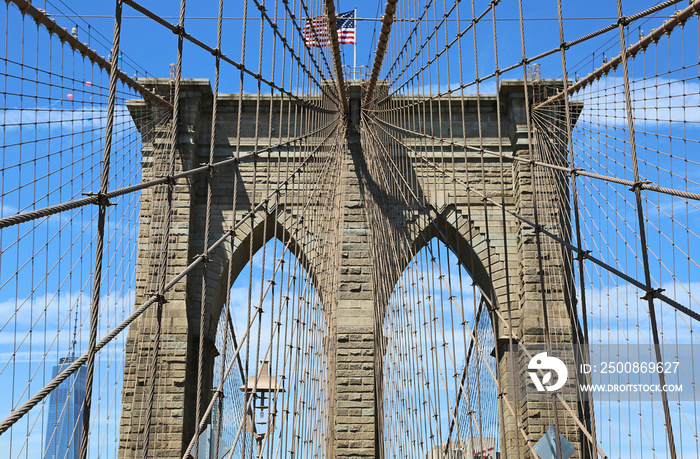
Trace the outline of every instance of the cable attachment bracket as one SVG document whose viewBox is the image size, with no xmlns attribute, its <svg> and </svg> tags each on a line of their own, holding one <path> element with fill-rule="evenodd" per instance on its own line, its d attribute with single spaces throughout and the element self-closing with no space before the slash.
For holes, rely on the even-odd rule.
<svg viewBox="0 0 700 459">
<path fill-rule="evenodd" d="M 656 289 L 652 289 L 648 291 L 641 297 L 640 298 L 648 301 L 649 300 L 655 298 L 664 291 L 666 290 L 662 288 L 658 288 Z"/>
<path fill-rule="evenodd" d="M 96 197 L 97 201 L 93 203 L 100 206 L 107 207 L 117 205 L 109 201 L 109 197 L 106 193 L 98 192 L 97 193 L 93 192 L 85 192 L 81 194 L 88 197 Z"/>
<path fill-rule="evenodd" d="M 168 301 L 163 294 L 157 291 L 152 291 L 148 293 L 151 297 L 155 297 L 157 303 L 163 305 L 161 304 L 166 304 L 169 302 Z"/>
<path fill-rule="evenodd" d="M 643 180 L 645 181 L 638 181 L 633 184 L 630 188 L 630 191 L 636 192 L 637 190 L 641 190 L 640 191 L 644 189 L 645 185 L 649 185 L 653 183 L 652 182 L 648 180 Z"/>
<path fill-rule="evenodd" d="M 569 171 L 569 176 L 573 177 L 574 178 L 578 176 L 580 171 L 584 171 L 583 170 L 582 168 L 571 168 Z"/>
</svg>

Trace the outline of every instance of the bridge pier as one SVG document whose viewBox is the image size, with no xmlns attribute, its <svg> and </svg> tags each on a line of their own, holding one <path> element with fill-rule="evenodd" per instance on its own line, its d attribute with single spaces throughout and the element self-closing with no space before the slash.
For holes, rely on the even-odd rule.
<svg viewBox="0 0 700 459">
<path fill-rule="evenodd" d="M 124 459 L 141 458 L 148 442 L 149 457 L 162 459 L 178 459 L 195 431 L 193 423 L 197 393 L 198 321 L 193 320 L 195 309 L 191 279 L 183 278 L 164 296 L 162 304 L 153 306 L 130 326 L 126 339 L 123 399 L 120 427 L 119 457 Z M 196 245 L 191 242 L 196 229 L 196 193 L 194 180 L 180 180 L 168 191 L 166 186 L 142 190 L 136 272 L 135 305 L 143 304 L 153 294 L 158 292 L 163 281 L 168 282 L 187 266 L 195 254 Z M 142 179 L 146 181 L 168 174 L 171 144 L 168 119 L 162 108 L 151 106 L 142 101 L 131 101 L 129 109 L 139 129 L 148 135 L 143 137 Z M 175 149 L 174 173 L 185 171 L 199 165 L 197 147 L 204 135 L 201 119 L 205 101 L 212 91 L 206 86 L 193 84 L 187 96 L 181 99 L 181 115 Z M 211 367 L 216 350 L 211 335 L 205 338 L 205 367 Z M 164 277 L 160 277 L 164 243 L 166 236 L 169 256 Z M 157 90 L 166 97 L 170 91 L 169 80 L 162 80 Z M 204 387 L 211 387 L 211 370 L 204 375 Z M 172 196 L 173 207 L 169 210 L 165 204 L 169 192 Z M 155 399 L 150 399 L 150 384 L 155 384 Z M 170 219 L 170 233 L 165 232 L 165 219 Z M 201 394 L 204 403 L 208 403 L 210 392 Z M 160 328 L 159 344 L 154 340 Z"/>
<path fill-rule="evenodd" d="M 433 237 L 443 238 L 489 297 L 497 344 L 498 378 L 503 396 L 512 401 L 513 415 L 500 399 L 501 458 L 532 458 L 530 447 L 523 439 L 523 431 L 532 445 L 554 422 L 551 402 L 524 401 L 516 398 L 530 382 L 526 364 L 508 348 L 510 333 L 496 314 L 512 318 L 517 339 L 527 344 L 545 343 L 544 301 L 549 315 L 547 327 L 562 340 L 571 342 L 575 335 L 571 259 L 558 245 L 537 244 L 537 234 L 529 225 L 511 218 L 503 229 L 501 210 L 464 188 L 456 192 L 435 185 L 434 172 L 418 161 L 409 160 L 417 193 L 424 197 L 430 218 L 413 218 L 425 209 L 414 208 L 388 209 L 407 240 L 394 263 L 397 277 L 413 255 Z M 207 292 L 200 292 L 202 270 L 194 270 L 167 295 L 159 318 L 155 308 L 132 325 L 128 334 L 119 457 L 141 459 L 146 429 L 153 431 L 149 456 L 161 459 L 180 458 L 194 432 L 200 301 L 205 294 L 207 309 L 205 328 L 205 393 L 200 395 L 204 406 L 210 400 L 217 321 L 226 291 L 233 282 L 226 277 L 231 263 L 234 278 L 248 261 L 249 243 L 254 252 L 272 236 L 272 216 L 264 208 L 255 221 L 270 221 L 265 235 L 261 225 L 245 224 L 239 228 L 232 248 L 228 242 L 209 258 Z M 374 273 L 367 205 L 373 191 L 365 188 L 372 178 L 358 128 L 361 86 L 349 86 L 350 108 L 339 207 L 339 272 L 332 284 L 317 285 L 317 290 L 336 289 L 337 303 L 325 305 L 329 326 L 328 366 L 328 424 L 326 456 L 340 458 L 383 458 L 382 406 L 383 310 L 374 291 L 374 277 L 387 273 Z M 543 173 L 525 162 L 507 162 L 502 176 L 498 157 L 484 157 L 466 148 L 455 156 L 455 171 L 472 180 L 485 174 L 484 190 L 500 201 L 501 177 L 505 179 L 505 206 L 534 222 L 534 194 L 541 183 L 549 183 L 556 192 L 547 195 L 537 194 L 539 223 L 565 237 L 570 237 L 567 178 Z M 203 250 L 203 177 L 178 181 L 171 190 L 175 205 L 169 239 L 168 280 Z M 176 171 L 187 170 L 208 160 L 212 94 L 207 80 L 185 80 L 182 84 L 182 114 L 178 128 Z M 495 121 L 496 97 L 481 96 L 482 127 L 488 148 L 502 142 L 506 154 L 524 157 L 530 154 L 522 82 L 504 82 L 500 90 L 503 135 L 499 141 Z M 137 271 L 136 304 L 140 304 L 157 288 L 159 280 L 153 277 L 161 261 L 158 247 L 162 247 L 165 197 L 155 189 L 143 192 Z M 262 202 L 261 192 L 250 185 L 257 179 L 246 161 L 218 173 L 211 239 L 218 239 L 233 223 L 230 184 L 237 173 L 240 187 L 236 218 L 249 210 L 251 202 Z M 146 101 L 131 101 L 129 108 L 141 132 L 156 132 L 144 139 L 143 179 L 161 175 L 169 153 L 168 129 L 165 125 L 150 129 L 163 115 Z M 243 99 L 242 133 L 235 132 L 238 97 L 220 95 L 216 150 L 219 160 L 231 156 L 234 141 L 268 135 L 254 130 L 255 99 Z M 453 97 L 450 116 L 468 114 L 464 133 L 460 121 L 453 121 L 453 138 L 477 144 L 476 96 Z M 161 324 L 157 387 L 158 399 L 148 428 L 145 420 L 155 343 L 150 339 Z M 306 254 L 302 243 L 295 246 L 295 255 L 304 259 L 305 268 L 312 273 L 323 272 L 324 260 Z M 405 135 L 404 141 L 414 144 L 439 165 L 442 147 Z M 578 447 L 574 459 L 581 459 L 582 435 L 570 419 L 559 431 Z M 170 94 L 170 80 L 144 80 L 144 86 L 164 95 Z M 559 280 L 543 294 L 539 273 L 542 259 L 546 277 Z M 280 98 L 268 100 L 274 116 L 285 117 L 280 108 Z M 435 110 L 446 110 L 446 104 L 432 101 Z M 558 405 L 559 420 L 570 416 Z M 242 142 L 249 151 L 253 142 Z"/>
<path fill-rule="evenodd" d="M 335 429 L 335 450 L 333 458 L 380 457 L 378 450 L 378 411 L 379 395 L 376 377 L 382 369 L 377 366 L 378 360 L 377 352 L 378 346 L 376 327 L 377 320 L 373 294 L 371 250 L 369 244 L 369 224 L 367 219 L 365 195 L 361 185 L 363 175 L 367 173 L 358 131 L 361 90 L 359 85 L 349 86 L 350 110 L 344 177 L 343 218 L 339 290 L 336 321 L 337 327 L 337 353 L 335 383 L 336 388 Z"/>
<path fill-rule="evenodd" d="M 512 291 L 517 292 L 515 319 L 517 340 L 528 347 L 545 350 L 552 345 L 555 355 L 567 364 L 571 379 L 576 375 L 573 345 L 581 345 L 575 309 L 576 303 L 572 257 L 562 246 L 536 230 L 530 223 L 536 223 L 564 240 L 571 241 L 572 233 L 570 217 L 568 176 L 563 172 L 534 166 L 529 160 L 543 161 L 564 167 L 568 166 L 568 156 L 561 146 L 566 144 L 566 139 L 554 139 L 551 134 L 539 131 L 527 122 L 526 103 L 522 89 L 509 92 L 504 100 L 508 116 L 510 145 L 513 156 L 523 159 L 513 164 L 513 181 L 514 211 L 529 222 L 518 220 L 516 230 L 517 256 L 512 259 L 519 275 Z M 553 395 L 532 400 L 533 384 L 526 372 L 530 359 L 520 350 L 511 349 L 503 324 L 500 339 L 503 356 L 500 367 L 504 386 L 509 388 L 507 393 L 519 395 L 517 403 L 518 427 L 513 418 L 506 415 L 504 448 L 512 456 L 518 444 L 521 457 L 532 457 L 531 447 L 543 436 L 552 425 L 577 448 L 572 459 L 585 458 L 583 434 L 561 403 Z M 517 387 L 512 388 L 510 358 L 516 359 L 515 368 L 519 375 L 515 378 Z M 569 391 L 566 397 L 572 409 L 577 410 L 577 403 Z M 531 443 L 526 443 L 519 428 L 526 432 Z M 537 94 L 537 88 L 529 93 L 530 103 Z M 585 413 L 577 413 L 582 420 Z"/>
</svg>

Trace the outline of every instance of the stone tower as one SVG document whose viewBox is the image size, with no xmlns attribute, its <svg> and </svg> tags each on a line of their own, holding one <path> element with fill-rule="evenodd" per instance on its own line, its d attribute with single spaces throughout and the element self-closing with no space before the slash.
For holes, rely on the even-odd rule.
<svg viewBox="0 0 700 459">
<path fill-rule="evenodd" d="M 479 97 L 482 138 L 487 147 L 501 146 L 508 160 L 478 153 L 478 145 L 477 96 L 452 96 L 450 103 L 426 102 L 453 119 L 451 148 L 461 149 L 460 163 L 455 166 L 456 175 L 484 178 L 474 186 L 481 196 L 464 187 L 455 192 L 430 180 L 432 171 L 418 161 L 412 162 L 416 188 L 430 208 L 431 218 L 415 218 L 419 209 L 402 208 L 392 219 L 404 218 L 401 224 L 406 243 L 396 257 L 396 269 L 390 273 L 373 273 L 368 206 L 377 191 L 358 130 L 362 82 L 349 84 L 350 114 L 346 131 L 342 200 L 338 205 L 340 271 L 326 287 L 335 289 L 331 332 L 336 354 L 328 357 L 331 425 L 328 434 L 327 454 L 336 458 L 382 457 L 381 332 L 382 297 L 374 290 L 373 275 L 399 276 L 415 252 L 436 236 L 452 249 L 486 294 L 495 327 L 500 390 L 510 406 L 501 408 L 501 458 L 514 457 L 518 447 L 522 457 L 532 457 L 524 438 L 536 442 L 554 421 L 550 402 L 523 401 L 513 395 L 529 382 L 522 362 L 516 360 L 508 345 L 513 337 L 525 343 L 545 343 L 546 334 L 542 311 L 546 301 L 549 333 L 576 338 L 571 258 L 559 245 L 538 243 L 539 233 L 530 223 L 535 221 L 534 199 L 538 199 L 538 226 L 570 238 L 567 178 L 553 173 L 535 177 L 529 156 L 538 133 L 528 131 L 523 82 L 505 80 L 498 94 Z M 200 292 L 202 270 L 193 270 L 170 290 L 160 313 L 161 335 L 158 392 L 160 401 L 149 428 L 161 433 L 159 444 L 149 444 L 154 458 L 180 458 L 194 433 L 201 295 L 205 295 L 210 317 L 218 317 L 226 291 L 233 284 L 226 274 L 232 263 L 234 277 L 246 266 L 250 241 L 256 251 L 283 222 L 271 221 L 269 206 L 262 206 L 251 223 L 241 224 L 233 244 L 224 244 L 208 261 L 208 291 Z M 181 112 L 176 139 L 168 138 L 168 129 L 158 124 L 164 113 L 146 101 L 131 101 L 128 106 L 143 137 L 143 180 L 163 175 L 166 147 L 174 140 L 177 154 L 175 172 L 187 171 L 208 161 L 212 94 L 208 80 L 184 80 L 181 85 Z M 144 416 L 154 344 L 149 338 L 156 328 L 156 313 L 150 313 L 132 324 L 128 334 L 119 457 L 140 459 L 145 423 L 138 420 Z M 192 176 L 174 183 L 167 279 L 171 279 L 203 251 L 203 177 Z M 136 304 L 142 304 L 154 290 L 153 274 L 161 262 L 154 241 L 163 237 L 162 193 L 149 189 L 142 191 L 136 293 Z M 243 162 L 217 171 L 217 181 L 213 191 L 212 232 L 210 240 L 218 240 L 232 224 L 231 185 L 234 174 L 239 174 L 239 215 L 265 198 L 253 185 L 255 180 L 251 163 Z M 231 157 L 233 139 L 243 139 L 242 145 L 252 145 L 254 137 L 268 134 L 253 130 L 256 97 L 242 97 L 241 133 L 236 132 L 239 97 L 220 94 L 218 101 L 216 153 L 220 159 Z M 205 324 L 204 379 L 211 386 L 215 349 L 216 322 Z M 311 272 L 324 263 L 301 243 L 294 250 Z M 579 428 L 569 421 L 560 432 L 580 449 L 582 440 Z M 166 96 L 170 92 L 170 80 L 142 80 L 142 85 Z M 275 117 L 284 117 L 278 96 L 262 96 Z M 549 180 L 558 192 L 545 196 L 535 193 L 534 184 Z M 509 217 L 503 226 L 503 209 L 492 202 L 498 202 L 527 221 Z M 543 295 L 540 272 L 547 278 L 559 278 Z M 558 149 L 559 160 L 566 164 L 566 153 Z M 435 131 L 447 130 L 435 120 Z M 211 394 L 200 394 L 206 405 Z M 500 108 L 500 132 L 496 114 Z M 506 316 L 513 329 L 504 326 Z M 463 128 L 461 113 L 467 113 Z M 440 155 L 431 153 L 437 163 Z M 485 203 L 484 194 L 493 200 Z"/>
</svg>

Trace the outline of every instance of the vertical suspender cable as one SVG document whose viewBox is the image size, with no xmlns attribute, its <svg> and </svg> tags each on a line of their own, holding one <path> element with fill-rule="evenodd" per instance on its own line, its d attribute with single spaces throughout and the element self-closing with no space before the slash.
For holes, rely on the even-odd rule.
<svg viewBox="0 0 700 459">
<path fill-rule="evenodd" d="M 654 297 L 651 282 L 651 275 L 642 200 L 640 187 L 636 185 L 641 183 L 638 164 L 633 113 L 630 91 L 630 86 L 627 62 L 628 55 L 625 43 L 625 18 L 622 14 L 622 7 L 621 0 L 617 0 L 618 26 L 621 53 L 620 58 L 622 64 L 625 104 L 629 132 L 630 146 L 630 153 L 632 161 L 634 182 L 633 191 L 635 195 L 636 212 L 638 220 L 638 225 L 645 279 L 645 284 L 647 292 L 643 298 L 647 300 L 657 363 L 663 362 L 660 344 L 659 333 L 654 302 Z M 677 453 L 673 433 L 667 392 L 662 390 L 661 394 L 664 413 L 664 420 L 668 441 L 669 452 L 672 459 L 677 459 Z M 658 372 L 660 384 L 663 388 L 666 384 L 665 372 Z"/>
<path fill-rule="evenodd" d="M 86 459 L 89 441 L 91 401 L 92 403 L 92 388 L 94 377 L 94 368 L 99 317 L 99 306 L 101 291 L 106 209 L 109 203 L 106 195 L 109 179 L 109 170 L 112 148 L 117 85 L 117 71 L 121 30 L 122 0 L 116 0 L 115 23 L 113 43 L 112 62 L 109 87 L 104 152 L 101 175 L 100 189 L 98 193 L 98 222 L 95 255 L 95 263 L 93 273 L 93 282 L 88 350 L 86 366 L 86 385 L 82 416 L 83 420 L 79 455 L 79 459 Z"/>
</svg>

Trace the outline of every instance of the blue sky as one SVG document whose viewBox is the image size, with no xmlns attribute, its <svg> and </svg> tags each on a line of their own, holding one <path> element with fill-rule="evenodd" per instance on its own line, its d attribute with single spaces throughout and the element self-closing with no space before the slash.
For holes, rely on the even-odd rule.
<svg viewBox="0 0 700 459">
<path fill-rule="evenodd" d="M 129 74 L 168 77 L 168 65 L 176 61 L 176 35 L 143 17 L 125 5 L 121 49 L 124 54 L 123 65 Z M 114 15 L 113 6 L 107 2 L 72 1 L 68 4 L 72 10 L 86 16 L 85 20 L 75 19 L 64 3 L 58 0 L 46 2 L 46 9 L 61 24 L 70 29 L 73 24 L 77 24 L 81 41 L 88 41 L 87 22 L 92 25 L 90 37 L 92 47 L 100 54 L 107 56 L 110 50 L 114 19 L 88 16 Z M 532 56 L 556 47 L 559 41 L 555 1 L 524 2 L 526 55 Z M 615 22 L 617 14 L 615 2 L 598 0 L 591 2 L 563 2 L 564 29 L 565 39 L 572 40 Z M 503 4 L 497 8 L 499 39 L 505 45 L 499 48 L 500 67 L 504 67 L 521 61 L 517 2 Z M 616 31 L 569 50 L 568 65 L 572 72 L 584 73 L 601 64 L 604 53 L 609 57 L 620 52 L 615 43 Z M 187 17 L 208 19 L 186 19 L 185 30 L 211 46 L 216 46 L 216 18 L 218 6 L 216 2 L 188 2 L 186 8 Z M 240 61 L 243 6 L 243 2 L 229 2 L 224 5 L 224 20 L 222 51 L 236 61 Z M 379 21 L 358 21 L 357 64 L 371 67 L 380 25 Z M 183 73 L 186 77 L 209 78 L 213 76 L 213 57 L 186 42 Z M 259 13 L 253 2 L 249 2 L 248 17 L 257 19 L 249 21 L 246 45 L 247 50 L 246 65 L 257 68 L 260 28 Z M 493 66 L 491 21 L 478 27 L 479 62 L 483 76 Z M 341 12 L 357 8 L 358 17 L 368 19 L 381 17 L 385 4 L 376 1 L 356 3 L 345 0 L 337 2 L 336 11 Z M 140 3 L 175 25 L 179 12 L 179 2 L 145 1 Z M 558 52 L 541 62 L 543 77 L 556 77 L 562 75 Z M 237 92 L 237 72 L 225 65 L 222 68 L 222 92 Z M 447 28 L 450 37 L 465 27 L 471 17 L 470 4 L 460 4 L 460 17 L 463 22 L 458 28 L 457 22 L 449 22 Z M 653 1 L 624 2 L 624 14 L 632 14 L 654 5 Z M 464 68 L 468 72 L 474 67 L 470 40 L 465 42 Z M 341 45 L 345 64 L 352 65 L 353 45 Z M 395 35 L 414 27 L 414 22 L 396 22 L 393 27 Z M 648 33 L 651 28 L 644 19 L 635 23 L 632 37 L 637 37 L 639 28 Z M 398 8 L 397 19 L 413 18 L 417 12 Z M 270 59 L 264 59 L 262 74 L 270 76 Z M 264 41 L 264 56 L 270 56 L 271 40 Z M 262 36 L 272 37 L 270 26 L 265 22 Z M 487 2 L 476 1 L 477 14 L 484 10 Z M 310 8 L 311 15 L 320 14 L 318 5 Z M 518 78 L 523 74 L 518 68 L 511 77 Z M 443 10 L 439 1 L 436 5 L 438 17 Z M 283 70 L 277 64 L 277 76 L 278 82 Z M 280 4 L 277 16 L 282 17 L 284 12 Z M 273 17 L 274 9 L 268 5 L 268 14 Z M 471 81 L 474 75 L 467 75 L 464 80 Z M 256 87 L 250 86 L 246 91 L 254 91 Z M 660 21 L 655 18 L 654 27 Z"/>
</svg>

